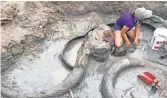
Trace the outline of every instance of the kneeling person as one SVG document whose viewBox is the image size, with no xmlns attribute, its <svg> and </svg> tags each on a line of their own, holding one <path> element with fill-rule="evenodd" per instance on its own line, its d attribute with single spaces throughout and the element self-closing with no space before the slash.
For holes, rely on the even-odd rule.
<svg viewBox="0 0 167 98">
<path fill-rule="evenodd" d="M 123 39 L 124 39 L 127 46 L 130 46 L 131 44 L 127 36 L 127 35 L 132 39 L 133 39 L 135 44 L 137 45 L 138 44 L 140 39 L 141 39 L 140 34 L 140 25 L 141 21 L 147 18 L 150 18 L 152 15 L 152 11 L 150 10 L 148 10 L 144 8 L 139 8 L 134 11 L 136 12 L 130 13 L 131 12 L 126 12 L 117 19 L 116 22 L 114 26 L 115 30 L 114 32 L 115 38 L 115 45 L 117 48 L 121 48 L 123 43 Z"/>
</svg>

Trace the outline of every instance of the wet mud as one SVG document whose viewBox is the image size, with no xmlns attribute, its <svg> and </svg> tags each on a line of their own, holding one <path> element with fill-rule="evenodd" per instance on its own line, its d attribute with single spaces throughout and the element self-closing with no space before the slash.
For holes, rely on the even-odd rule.
<svg viewBox="0 0 167 98">
<path fill-rule="evenodd" d="M 115 8 L 110 8 L 102 7 L 107 4 L 107 2 L 102 4 L 96 2 L 94 5 L 98 5 L 101 9 L 100 11 L 95 7 L 90 8 L 86 3 L 75 10 L 75 8 L 67 6 L 66 6 L 61 9 L 61 7 L 57 8 L 59 6 L 48 8 L 50 4 L 53 6 L 54 4 L 48 3 L 36 4 L 32 2 L 27 2 L 22 10 L 18 13 L 16 17 L 11 23 L 7 24 L 2 28 L 3 32 L 18 32 L 15 36 L 13 35 L 6 38 L 4 37 L 11 34 L 3 34 L 3 39 L 11 39 L 19 38 L 23 40 L 17 40 L 12 42 L 3 40 L 3 53 L 1 58 L 2 62 L 2 91 L 6 91 L 9 93 L 2 93 L 5 94 L 10 95 L 11 91 L 17 92 L 16 95 L 20 94 L 15 98 L 22 98 L 19 96 L 25 96 L 28 92 L 30 97 L 42 96 L 49 95 L 46 98 L 54 96 L 53 92 L 56 91 L 55 95 L 61 95 L 60 98 L 71 98 L 70 93 L 66 94 L 71 88 L 72 93 L 75 98 L 102 98 L 101 91 L 101 82 L 103 78 L 104 73 L 116 62 L 128 57 L 133 57 L 138 58 L 142 60 L 146 58 L 149 60 L 144 62 L 146 63 L 150 61 L 156 66 L 162 66 L 166 65 L 166 58 L 162 60 L 159 59 L 159 55 L 164 53 L 164 51 L 159 52 L 151 51 L 148 45 L 151 40 L 151 38 L 153 31 L 151 28 L 143 26 L 141 27 L 142 35 L 143 39 L 135 51 L 123 57 L 115 57 L 114 58 L 112 54 L 105 62 L 99 62 L 91 58 L 89 59 L 89 63 L 86 70 L 81 68 L 77 69 L 73 72 L 65 69 L 59 58 L 59 55 L 68 41 L 73 38 L 80 35 L 84 35 L 86 32 L 102 23 L 106 24 L 114 22 L 119 16 L 116 14 L 119 14 L 128 8 L 123 7 L 120 11 Z M 138 68 L 123 72 L 129 75 L 121 74 L 116 83 L 116 88 L 118 98 L 120 95 L 129 97 L 130 95 L 124 94 L 123 90 L 128 88 L 120 86 L 123 82 L 129 86 L 129 83 L 126 81 L 121 81 L 130 78 L 130 84 L 136 84 L 138 83 L 137 79 L 133 80 L 136 74 L 142 73 L 144 71 L 149 71 L 146 69 Z M 65 52 L 65 57 L 69 63 L 73 66 L 75 65 L 77 56 L 77 52 L 79 49 L 83 40 L 76 40 L 68 47 L 68 51 Z M 162 72 L 158 69 L 154 70 L 153 71 L 151 67 L 149 70 L 162 79 L 162 86 L 166 89 L 165 80 L 162 78 L 166 79 L 166 72 Z M 74 78 L 68 78 L 67 81 L 74 81 L 74 83 L 69 83 L 69 85 L 60 84 L 67 78 L 65 77 L 76 77 Z M 148 22 L 156 27 L 162 27 L 163 25 L 159 23 Z M 41 6 L 45 6 L 47 14 L 43 12 Z M 139 88 L 147 95 L 145 88 Z M 166 98 L 166 92 L 163 94 L 162 92 L 162 98 Z M 123 6 L 127 6 L 128 2 L 120 5 Z M 54 90 L 50 90 L 49 92 L 44 92 L 54 87 Z M 130 87 L 131 91 L 136 91 L 136 88 L 134 89 Z M 130 75 L 135 71 L 136 71 L 135 75 Z M 38 6 L 38 9 L 34 8 L 34 6 Z M 28 34 L 22 38 L 23 34 Z M 119 4 L 115 2 L 114 6 Z M 112 11 L 116 11 L 116 13 L 111 13 Z M 158 15 L 162 14 L 157 11 Z M 56 7 L 59 11 L 55 11 Z M 12 95 L 8 97 L 14 98 Z M 163 14 L 164 19 L 166 14 Z M 159 98 L 160 97 L 155 96 L 155 98 Z M 67 10 L 66 7 L 70 7 Z M 80 81 L 79 83 L 75 81 Z M 73 12 L 69 11 L 74 10 Z M 57 86 L 58 84 L 62 85 Z M 58 2 L 56 5 L 60 3 Z"/>
</svg>

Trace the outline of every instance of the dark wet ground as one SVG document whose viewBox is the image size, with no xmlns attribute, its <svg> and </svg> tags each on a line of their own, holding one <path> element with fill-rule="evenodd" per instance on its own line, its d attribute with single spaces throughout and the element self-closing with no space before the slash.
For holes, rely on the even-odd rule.
<svg viewBox="0 0 167 98">
<path fill-rule="evenodd" d="M 60 40 L 55 41 L 57 42 L 45 42 L 47 48 L 46 48 L 42 54 L 38 55 L 40 57 L 36 58 L 33 58 L 28 56 L 24 57 L 21 57 L 21 60 L 15 64 L 16 67 L 12 70 L 2 73 L 5 75 L 2 75 L 2 85 L 7 88 L 18 92 L 21 94 L 37 92 L 41 92 L 44 90 L 50 89 L 63 81 L 69 73 L 62 65 L 61 60 L 60 62 L 59 55 L 61 54 L 62 50 L 67 42 L 69 40 L 62 39 Z"/>
</svg>

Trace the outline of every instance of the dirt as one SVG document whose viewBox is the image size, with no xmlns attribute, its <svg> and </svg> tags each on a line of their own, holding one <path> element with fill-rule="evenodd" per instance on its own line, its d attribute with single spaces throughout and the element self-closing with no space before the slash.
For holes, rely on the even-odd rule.
<svg viewBox="0 0 167 98">
<path fill-rule="evenodd" d="M 39 55 L 40 58 L 27 57 L 23 57 L 22 56 L 21 61 L 17 62 L 15 67 L 16 67 L 15 69 L 3 74 L 2 79 L 3 79 L 2 84 L 7 87 L 13 87 L 9 89 L 13 89 L 21 94 L 28 93 L 38 92 L 38 93 L 43 91 L 43 90 L 51 88 L 62 82 L 67 76 L 69 73 L 69 71 L 65 70 L 61 63 L 61 62 L 59 59 L 59 55 L 60 55 L 62 50 L 67 42 L 67 40 L 66 40 L 60 39 L 62 40 L 58 40 L 56 43 L 52 42 L 47 42 L 43 43 L 46 44 L 47 48 L 43 53 Z M 49 61 L 49 65 L 48 63 Z M 61 77 L 60 75 L 61 73 Z"/>
<path fill-rule="evenodd" d="M 20 44 L 21 40 L 25 40 L 25 35 L 38 37 L 50 40 L 53 40 L 61 38 L 70 38 L 70 36 L 75 36 L 84 33 L 93 27 L 103 22 L 113 21 L 112 18 L 110 20 L 106 20 L 105 17 L 110 19 L 110 15 L 116 14 L 120 14 L 123 12 L 127 11 L 131 11 L 138 7 L 144 6 L 145 7 L 154 10 L 152 11 L 157 10 L 158 7 L 165 7 L 167 2 L 118 2 L 120 1 L 114 2 L 116 1 L 110 2 L 91 2 L 93 1 L 87 2 L 28 2 L 30 1 L 23 2 L 25 1 L 19 2 L 4 2 L 6 1 L 1 2 L 1 6 L 2 4 L 1 11 L 2 11 L 11 4 L 17 8 L 17 13 L 13 20 L 1 26 L 1 38 L 2 36 L 1 45 L 1 53 L 3 58 L 4 52 L 5 53 L 9 52 L 9 48 L 7 47 L 9 44 L 13 44 L 13 42 Z M 93 12 L 91 16 L 84 19 L 80 19 L 76 17 L 78 16 L 82 16 L 84 14 L 89 13 Z M 165 12 L 165 8 L 160 10 L 163 10 L 157 12 L 161 14 L 161 15 L 165 15 L 164 10 Z M 104 18 L 99 19 L 99 15 Z M 27 42 L 32 39 L 26 39 Z M 88 21 L 86 22 L 82 22 L 86 20 Z M 32 49 L 31 53 L 34 50 Z M 100 20 L 95 20 L 98 19 Z M 27 46 L 22 46 L 25 47 Z"/>
<path fill-rule="evenodd" d="M 15 18 L 13 20 L 6 24 L 1 26 L 1 33 L 2 39 L 1 46 L 6 46 L 13 40 L 18 42 L 22 39 L 23 39 L 24 35 L 32 34 L 38 36 L 42 36 L 47 35 L 45 36 L 50 37 L 52 36 L 54 40 L 55 39 L 64 35 L 64 36 L 68 36 L 69 31 L 63 31 L 64 28 L 72 29 L 73 24 L 71 25 L 69 18 L 68 20 L 68 15 L 77 16 L 75 15 L 80 15 L 92 12 L 92 11 L 100 13 L 104 13 L 121 14 L 122 12 L 129 11 L 133 11 L 135 8 L 144 6 L 145 7 L 154 11 L 155 9 L 155 14 L 157 13 L 165 18 L 166 18 L 164 11 L 165 11 L 167 4 L 163 2 L 123 2 L 119 1 L 105 2 L 92 2 L 94 1 L 86 2 L 36 2 L 27 2 L 29 1 L 23 2 L 25 1 L 19 2 L 6 2 L 5 1 L 1 2 L 1 6 L 2 4 L 1 11 L 9 5 L 15 5 L 17 9 L 17 14 Z M 2 53 L 6 51 L 2 48 Z"/>
<path fill-rule="evenodd" d="M 2 71 L 7 70 L 12 70 L 16 68 L 16 66 L 12 67 L 11 66 L 15 64 L 16 65 L 18 61 L 22 60 L 21 58 L 25 56 L 31 56 L 39 59 L 39 54 L 43 53 L 45 45 L 44 44 L 45 41 L 55 41 L 62 38 L 66 39 L 70 39 L 76 36 L 81 35 L 89 30 L 94 27 L 102 23 L 107 23 L 114 22 L 117 17 L 123 12 L 128 11 L 133 11 L 135 8 L 144 6 L 149 9 L 153 10 L 154 14 L 158 15 L 166 19 L 167 15 L 165 11 L 167 10 L 167 2 L 147 2 L 128 2 L 114 1 L 96 2 L 92 1 L 84 2 L 78 1 L 80 2 L 72 2 L 68 1 L 64 2 L 57 1 L 49 2 L 33 2 L 25 1 L 13 2 L 9 2 L 1 1 L 1 11 L 3 11 L 7 6 L 12 5 L 17 8 L 16 12 L 16 16 L 11 20 L 1 26 L 1 54 L 2 66 L 1 64 Z M 87 87 L 93 85 L 93 81 L 98 82 L 97 77 L 101 81 L 102 75 L 91 77 L 90 78 L 91 74 L 96 74 L 88 68 L 89 72 L 85 76 L 85 81 L 92 81 Z M 99 88 L 97 87 L 90 87 L 90 89 L 84 89 L 80 94 L 74 96 L 82 98 L 78 96 L 84 96 L 85 90 L 89 91 L 92 93 L 86 92 L 88 97 L 94 98 L 96 95 L 91 95 L 94 91 L 95 88 L 97 88 L 95 91 Z M 84 82 L 82 82 L 79 89 L 84 88 Z M 74 93 L 77 94 L 81 90 L 75 90 Z M 71 98 L 68 93 L 66 98 Z M 63 98 L 67 95 L 62 95 Z M 94 70 L 98 68 L 92 69 Z M 102 64 L 104 63 L 99 63 Z"/>
</svg>

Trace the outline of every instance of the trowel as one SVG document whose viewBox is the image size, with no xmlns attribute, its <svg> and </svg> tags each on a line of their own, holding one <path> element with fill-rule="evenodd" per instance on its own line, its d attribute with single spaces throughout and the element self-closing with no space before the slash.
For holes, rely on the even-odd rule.
<svg viewBox="0 0 167 98">
<path fill-rule="evenodd" d="M 149 72 L 144 72 L 144 74 L 142 75 L 138 75 L 138 78 L 142 80 L 144 82 L 149 85 L 153 85 L 151 87 L 151 94 L 155 94 L 159 87 L 160 89 L 160 86 L 158 84 L 159 82 L 154 75 Z"/>
<path fill-rule="evenodd" d="M 160 59 L 165 59 L 163 58 L 167 57 L 167 45 L 166 43 L 165 48 L 166 53 L 160 56 Z"/>
<path fill-rule="evenodd" d="M 164 59 L 166 56 L 167 58 L 167 53 L 164 54 L 159 57 L 162 59 Z"/>
<path fill-rule="evenodd" d="M 151 90 L 150 94 L 151 92 L 151 94 L 155 94 L 158 89 L 157 86 L 159 81 L 156 82 L 156 83 L 152 85 Z"/>
</svg>

